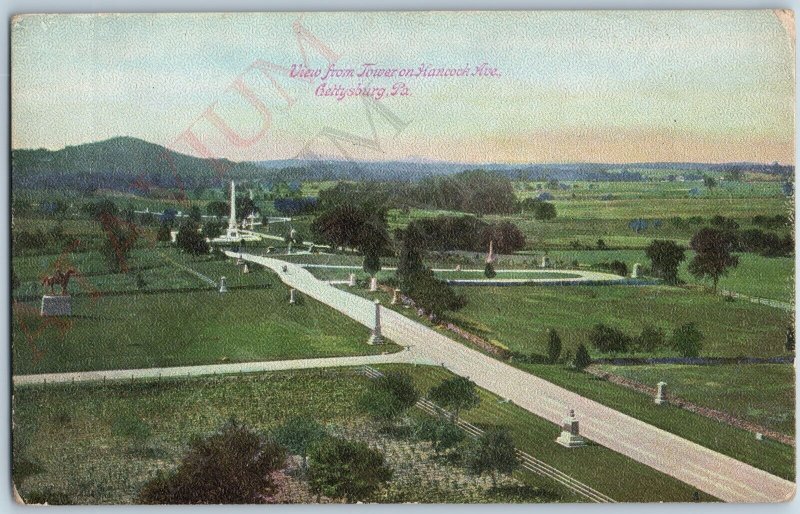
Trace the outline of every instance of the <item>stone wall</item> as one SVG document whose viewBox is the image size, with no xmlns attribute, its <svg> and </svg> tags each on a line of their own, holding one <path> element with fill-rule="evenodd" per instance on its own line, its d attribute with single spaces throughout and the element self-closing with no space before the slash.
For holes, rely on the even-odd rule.
<svg viewBox="0 0 800 514">
<path fill-rule="evenodd" d="M 790 436 L 742 419 L 725 412 L 698 405 L 668 393 L 666 397 L 670 405 L 707 417 L 734 427 L 754 433 L 761 433 L 766 437 L 790 446 L 795 447 L 795 439 Z M 596 365 L 591 365 L 584 370 L 593 375 L 613 383 L 636 391 L 655 398 L 657 388 L 599 369 Z"/>
</svg>

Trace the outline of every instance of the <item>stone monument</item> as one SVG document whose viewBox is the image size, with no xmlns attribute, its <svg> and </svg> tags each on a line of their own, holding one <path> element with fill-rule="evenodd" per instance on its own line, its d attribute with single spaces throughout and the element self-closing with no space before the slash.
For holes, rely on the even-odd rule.
<svg viewBox="0 0 800 514">
<path fill-rule="evenodd" d="M 666 395 L 666 389 L 667 383 L 662 381 L 657 384 L 657 391 L 654 402 L 659 405 L 667 404 L 668 402 Z"/>
<path fill-rule="evenodd" d="M 369 291 L 372 292 L 376 292 L 377 290 L 377 278 L 373 276 L 370 280 L 370 284 Z"/>
<path fill-rule="evenodd" d="M 376 299 L 374 303 L 375 305 L 375 320 L 374 327 L 372 331 L 369 339 L 367 343 L 373 345 L 382 344 L 384 341 L 381 331 L 380 310 L 380 301 Z"/>
<path fill-rule="evenodd" d="M 221 278 L 220 276 L 220 283 L 219 292 L 222 293 L 227 293 L 228 291 L 226 284 L 226 277 L 222 276 Z"/>
<path fill-rule="evenodd" d="M 489 250 L 486 258 L 485 261 L 488 264 L 493 264 L 496 262 L 497 258 L 493 250 L 493 242 L 494 241 L 490 240 Z"/>
<path fill-rule="evenodd" d="M 356 286 L 356 276 L 354 273 L 350 273 L 349 275 L 348 284 L 349 287 L 353 287 Z"/>
<path fill-rule="evenodd" d="M 562 431 L 560 435 L 556 440 L 557 443 L 567 448 L 575 448 L 585 446 L 587 441 L 579 435 L 579 423 L 575 417 L 574 410 L 571 409 L 568 416 L 562 421 Z"/>
<path fill-rule="evenodd" d="M 551 266 L 551 262 L 549 256 L 546 255 L 542 257 L 541 266 L 539 267 L 544 268 L 548 268 Z"/>
<path fill-rule="evenodd" d="M 460 272 L 462 269 L 461 265 L 459 263 L 457 266 L 456 264 L 455 270 L 456 272 Z"/>
<path fill-rule="evenodd" d="M 292 288 L 290 291 L 289 304 L 296 304 L 297 302 L 296 293 L 296 289 Z"/>
<path fill-rule="evenodd" d="M 247 264 L 248 263 L 245 263 L 242 269 L 242 273 L 246 274 L 249 273 L 249 268 Z"/>
<path fill-rule="evenodd" d="M 392 305 L 396 305 L 400 302 L 399 295 L 401 291 L 400 289 L 395 288 L 393 292 L 393 296 L 391 302 Z"/>
<path fill-rule="evenodd" d="M 50 290 L 50 294 L 44 294 L 42 298 L 40 314 L 43 316 L 71 316 L 71 297 L 68 293 L 68 286 L 71 276 L 76 273 L 74 269 L 70 268 L 63 272 L 60 268 L 56 268 L 54 274 L 44 277 L 42 281 L 42 285 Z M 60 289 L 60 293 L 56 294 L 54 288 L 57 284 Z"/>
<path fill-rule="evenodd" d="M 631 277 L 634 278 L 639 278 L 641 273 L 641 265 L 640 263 L 636 263 L 633 265 Z"/>
</svg>

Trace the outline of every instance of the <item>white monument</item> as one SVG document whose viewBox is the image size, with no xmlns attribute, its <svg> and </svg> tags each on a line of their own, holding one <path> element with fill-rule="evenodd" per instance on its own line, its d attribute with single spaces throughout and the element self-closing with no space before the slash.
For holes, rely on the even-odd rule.
<svg viewBox="0 0 800 514">
<path fill-rule="evenodd" d="M 543 256 L 541 263 L 541 268 L 548 268 L 551 266 L 551 262 L 549 256 L 545 255 L 546 256 Z"/>
<path fill-rule="evenodd" d="M 568 416 L 562 421 L 562 431 L 560 435 L 556 440 L 557 443 L 567 448 L 575 448 L 585 446 L 586 442 L 579 434 L 579 425 L 574 413 L 574 410 L 571 409 Z"/>
<path fill-rule="evenodd" d="M 226 284 L 226 277 L 222 276 L 221 278 L 220 276 L 220 284 L 219 291 L 220 293 L 224 293 L 228 292 L 228 290 Z"/>
<path fill-rule="evenodd" d="M 374 303 L 375 303 L 375 323 L 369 339 L 367 343 L 373 345 L 382 344 L 384 341 L 381 331 L 380 310 L 380 301 L 376 299 Z"/>
<path fill-rule="evenodd" d="M 349 287 L 353 287 L 356 286 L 356 276 L 354 273 L 350 273 L 349 275 L 348 284 Z"/>
<path fill-rule="evenodd" d="M 400 302 L 399 295 L 401 291 L 400 289 L 395 288 L 393 292 L 393 296 L 391 302 L 392 305 L 396 305 Z"/>
<path fill-rule="evenodd" d="M 492 264 L 496 262 L 497 258 L 493 250 L 493 241 L 490 240 L 489 251 L 485 261 L 488 264 Z"/>
<path fill-rule="evenodd" d="M 296 289 L 292 288 L 291 290 L 290 288 L 290 294 L 289 303 L 292 304 L 296 304 L 297 302 L 296 293 Z"/>
<path fill-rule="evenodd" d="M 245 263 L 242 269 L 242 273 L 245 274 L 249 273 L 249 268 L 247 264 L 248 263 Z"/>
<path fill-rule="evenodd" d="M 370 280 L 370 284 L 369 291 L 372 292 L 376 292 L 378 288 L 377 287 L 377 278 L 373 276 Z"/>
<path fill-rule="evenodd" d="M 639 278 L 639 277 L 641 273 L 641 265 L 640 263 L 636 263 L 633 265 L 631 277 L 634 278 Z"/>
<path fill-rule="evenodd" d="M 231 180 L 230 187 L 230 205 L 228 226 L 225 233 L 213 239 L 212 243 L 238 243 L 242 241 L 260 241 L 262 237 L 251 231 L 245 231 L 240 228 L 236 220 L 236 207 L 235 182 Z M 246 220 L 242 220 L 245 227 L 246 225 Z"/>
<path fill-rule="evenodd" d="M 667 383 L 662 381 L 657 384 L 657 391 L 654 402 L 659 405 L 667 404 L 668 402 L 666 395 L 666 389 Z"/>
</svg>

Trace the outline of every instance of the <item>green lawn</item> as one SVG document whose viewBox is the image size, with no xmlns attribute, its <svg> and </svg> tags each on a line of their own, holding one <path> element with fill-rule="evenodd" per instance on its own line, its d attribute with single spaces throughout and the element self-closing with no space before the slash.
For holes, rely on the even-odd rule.
<svg viewBox="0 0 800 514">
<path fill-rule="evenodd" d="M 288 290 L 273 273 L 261 272 L 263 284 L 255 289 L 233 289 L 225 295 L 213 290 L 186 292 L 73 297 L 73 317 L 66 319 L 67 327 L 42 324 L 37 303 L 15 303 L 13 316 L 13 369 L 15 374 L 170 366 L 369 354 L 397 350 L 397 346 L 368 346 L 368 329 L 310 298 L 304 298 L 302 305 L 288 305 Z M 237 276 L 233 264 L 227 263 L 232 278 Z M 37 360 L 36 351 L 42 352 Z"/>
<path fill-rule="evenodd" d="M 795 435 L 794 409 L 795 403 L 795 371 L 792 365 L 746 365 L 694 366 L 664 364 L 643 366 L 620 366 L 602 365 L 601 368 L 618 375 L 653 386 L 660 381 L 667 382 L 670 393 L 697 404 L 726 412 L 738 417 L 767 427 L 782 433 Z"/>
<path fill-rule="evenodd" d="M 591 444 L 577 451 L 564 448 L 554 442 L 560 431 L 559 427 L 550 422 L 535 416 L 515 405 L 501 402 L 500 398 L 484 390 L 480 390 L 481 402 L 477 408 L 462 413 L 462 418 L 481 427 L 502 426 L 509 428 L 518 447 L 573 477 L 619 501 L 640 502 L 690 502 L 695 489 L 686 484 L 597 444 Z M 448 371 L 438 367 L 421 366 L 413 369 L 417 387 L 422 391 L 426 391 L 443 380 L 452 376 Z M 390 369 L 397 366 L 385 366 Z"/>
<path fill-rule="evenodd" d="M 14 398 L 14 480 L 23 498 L 75 503 L 132 503 L 143 483 L 160 470 L 175 466 L 193 436 L 204 436 L 232 417 L 251 427 L 266 432 L 293 416 L 307 416 L 333 426 L 363 425 L 367 423 L 357 409 L 357 402 L 369 380 L 346 369 L 293 371 L 254 375 L 107 384 L 90 384 L 16 388 Z M 689 501 L 694 488 L 600 446 L 591 445 L 578 451 L 564 449 L 554 443 L 559 428 L 512 405 L 497 403 L 497 398 L 481 390 L 482 405 L 464 416 L 478 425 L 501 424 L 511 428 L 517 445 L 552 465 L 616 499 L 631 501 Z M 437 368 L 401 366 L 412 374 L 422 390 L 451 375 Z M 568 501 L 577 499 L 554 481 L 523 472 L 515 474 L 521 481 L 554 491 Z M 421 488 L 434 487 L 424 482 L 416 487 Z M 412 412 L 416 418 L 422 411 Z"/>
<path fill-rule="evenodd" d="M 753 434 L 673 406 L 659 406 L 654 404 L 653 398 L 598 378 L 586 373 L 569 370 L 559 365 L 518 364 L 520 368 L 551 382 L 662 429 L 786 479 L 795 480 L 795 448 L 773 441 L 758 442 Z M 710 373 L 715 373 L 719 366 L 708 367 Z M 716 377 L 708 380 L 715 381 Z"/>
<path fill-rule="evenodd" d="M 702 356 L 737 356 L 744 355 L 764 357 L 784 354 L 785 331 L 791 320 L 791 314 L 778 309 L 743 301 L 727 302 L 720 296 L 664 286 L 545 287 L 533 286 L 464 288 L 456 288 L 469 299 L 467 306 L 451 316 L 457 324 L 489 339 L 496 339 L 514 351 L 546 355 L 547 329 L 554 328 L 560 333 L 565 350 L 574 352 L 580 343 L 588 344 L 588 334 L 594 324 L 603 323 L 617 327 L 636 336 L 645 324 L 661 327 L 669 333 L 683 323 L 694 322 L 705 336 Z"/>
<path fill-rule="evenodd" d="M 16 388 L 13 400 L 14 414 L 14 462 L 22 464 L 14 472 L 14 479 L 22 498 L 58 498 L 63 502 L 83 504 L 132 503 L 144 483 L 159 470 L 173 468 L 185 452 L 192 437 L 208 435 L 231 418 L 265 432 L 294 416 L 306 416 L 328 423 L 350 418 L 359 394 L 365 387 L 366 380 L 346 371 L 307 370 L 238 377 L 185 379 L 156 382 L 93 384 Z M 150 434 L 143 440 L 118 435 L 115 425 L 120 424 L 142 427 Z M 39 469 L 34 475 L 23 477 L 25 469 Z"/>
</svg>

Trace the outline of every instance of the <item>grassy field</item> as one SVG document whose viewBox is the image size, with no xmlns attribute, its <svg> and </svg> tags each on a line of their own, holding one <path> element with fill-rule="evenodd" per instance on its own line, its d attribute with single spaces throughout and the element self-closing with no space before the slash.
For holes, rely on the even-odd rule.
<svg viewBox="0 0 800 514">
<path fill-rule="evenodd" d="M 704 366 L 670 365 L 665 364 L 654 366 L 621 366 L 601 365 L 602 369 L 652 386 L 660 381 L 667 382 L 670 393 L 699 405 L 721 410 L 741 418 L 786 434 L 795 435 L 794 409 L 795 403 L 795 371 L 792 365 L 729 365 L 710 367 Z"/>
<path fill-rule="evenodd" d="M 312 299 L 304 298 L 301 305 L 288 305 L 288 290 L 273 273 L 264 270 L 242 275 L 231 262 L 209 261 L 207 267 L 224 267 L 218 272 L 227 274 L 230 293 L 222 294 L 196 278 L 172 268 L 170 273 L 191 279 L 198 291 L 153 293 L 139 292 L 73 297 L 73 317 L 65 319 L 65 324 L 45 323 L 38 313 L 38 303 L 15 302 L 12 319 L 13 369 L 15 374 L 106 369 L 169 366 L 367 354 L 397 350 L 395 345 L 376 347 L 367 345 L 368 329 Z M 200 271 L 209 272 L 206 267 L 195 265 Z M 249 284 L 255 288 L 235 289 Z"/>
<path fill-rule="evenodd" d="M 539 377 L 638 419 L 769 472 L 792 480 L 795 473 L 794 448 L 772 441 L 758 442 L 752 433 L 725 425 L 705 417 L 671 406 L 666 407 L 655 405 L 651 397 L 598 378 L 590 374 L 567 369 L 562 365 L 511 363 Z M 416 316 L 409 310 L 389 305 L 389 296 L 384 293 L 370 293 L 363 291 L 353 291 L 369 298 L 379 298 L 387 305 L 457 341 L 462 340 L 453 333 L 430 324 L 426 318 Z M 709 382 L 722 382 L 728 373 L 725 366 L 705 366 Z M 772 405 L 773 410 L 791 408 L 788 417 L 794 417 L 792 404 L 780 400 Z M 747 387 L 753 389 L 758 389 L 760 382 L 757 374 L 746 375 L 753 379 Z M 784 388 L 794 387 L 790 377 L 784 377 L 787 382 L 782 384 Z M 545 349 L 546 340 L 543 333 L 537 340 Z M 776 386 L 781 384 L 781 378 L 775 377 Z M 769 395 L 764 395 L 765 401 L 770 401 Z M 524 289 L 525 287 L 499 289 Z M 724 405 L 719 405 L 720 410 L 725 410 Z M 605 285 L 594 289 L 606 289 Z M 546 288 L 557 290 L 566 288 Z M 499 343 L 507 343 L 502 338 Z M 719 371 L 720 379 L 715 377 Z M 743 374 L 741 381 L 746 381 Z"/>
<path fill-rule="evenodd" d="M 349 370 L 311 370 L 254 375 L 126 384 L 70 385 L 16 389 L 14 399 L 14 478 L 22 497 L 71 503 L 132 503 L 142 484 L 159 470 L 175 466 L 192 436 L 209 434 L 231 417 L 260 431 L 268 431 L 293 416 L 308 416 L 346 433 L 348 426 L 369 424 L 355 408 L 368 380 Z M 510 427 L 518 445 L 543 460 L 616 499 L 632 501 L 690 501 L 693 488 L 595 444 L 580 450 L 580 456 L 553 443 L 559 428 L 516 407 L 498 403 L 496 398 L 481 390 L 482 403 L 464 416 L 479 425 L 502 424 Z M 405 366 L 423 390 L 450 376 L 438 368 Z M 577 499 L 551 480 L 520 472 L 514 476 L 525 483 L 553 491 L 569 502 Z M 418 500 L 434 490 L 435 484 L 450 483 L 454 477 L 432 476 L 416 485 Z M 461 484 L 465 498 L 473 484 Z M 615 468 L 615 475 L 600 471 Z M 423 467 L 426 463 L 418 461 L 414 467 Z M 501 497 L 492 501 L 509 501 Z M 380 446 L 388 451 L 384 441 Z"/>
<path fill-rule="evenodd" d="M 692 487 L 599 445 L 591 444 L 578 452 L 564 448 L 554 443 L 555 438 L 559 435 L 560 429 L 550 422 L 532 415 L 520 407 L 502 402 L 500 398 L 484 390 L 480 390 L 481 402 L 477 408 L 461 413 L 462 418 L 483 428 L 494 426 L 505 426 L 510 430 L 518 447 L 562 471 L 619 501 L 691 501 Z M 424 391 L 453 375 L 438 367 L 414 367 L 414 376 L 418 388 Z M 632 487 L 632 484 L 647 484 L 647 487 Z M 609 469 L 613 469 L 615 473 L 605 473 Z M 397 366 L 384 366 L 390 369 Z"/>
<path fill-rule="evenodd" d="M 736 356 L 747 355 L 763 357 L 784 354 L 785 329 L 791 322 L 791 314 L 780 310 L 744 301 L 726 302 L 721 296 L 661 286 L 630 287 L 626 286 L 578 287 L 520 286 L 506 287 L 458 288 L 468 299 L 467 307 L 451 315 L 457 324 L 489 339 L 496 339 L 514 351 L 546 355 L 547 329 L 556 328 L 561 336 L 565 350 L 574 352 L 580 342 L 588 346 L 588 333 L 594 324 L 603 323 L 617 327 L 632 335 L 637 335 L 645 324 L 661 327 L 669 333 L 682 324 L 694 321 L 705 336 L 702 356 Z"/>
<path fill-rule="evenodd" d="M 667 431 L 786 479 L 795 480 L 795 448 L 772 441 L 757 441 L 753 434 L 718 422 L 673 406 L 656 406 L 651 397 L 600 379 L 589 374 L 566 369 L 558 365 L 518 364 L 520 368 L 572 391 Z M 708 367 L 708 373 L 716 373 L 721 366 Z M 715 377 L 708 380 L 715 381 Z"/>
</svg>

